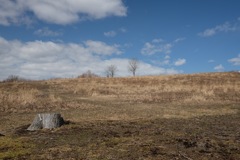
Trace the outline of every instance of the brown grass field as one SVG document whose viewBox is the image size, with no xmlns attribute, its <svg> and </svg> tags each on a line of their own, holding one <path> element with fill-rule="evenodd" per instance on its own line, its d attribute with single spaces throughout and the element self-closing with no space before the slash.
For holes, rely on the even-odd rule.
<svg viewBox="0 0 240 160">
<path fill-rule="evenodd" d="M 156 76 L 117 78 L 87 78 L 65 79 L 56 79 L 41 81 L 11 82 L 0 83 L 0 133 L 6 136 L 0 136 L 0 159 L 57 159 L 122 160 L 148 159 L 165 160 L 171 159 L 176 160 L 236 160 L 240 159 L 240 74 L 236 72 L 227 72 L 225 73 L 210 73 L 186 75 Z M 57 129 L 29 132 L 25 130 L 33 119 L 36 113 L 59 112 L 69 123 Z"/>
</svg>

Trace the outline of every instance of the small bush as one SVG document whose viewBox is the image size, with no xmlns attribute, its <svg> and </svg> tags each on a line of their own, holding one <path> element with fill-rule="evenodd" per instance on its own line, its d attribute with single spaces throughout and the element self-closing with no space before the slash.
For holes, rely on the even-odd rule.
<svg viewBox="0 0 240 160">
<path fill-rule="evenodd" d="M 21 78 L 17 75 L 12 75 L 8 76 L 8 78 L 2 81 L 5 82 L 13 82 L 22 81 L 26 81 L 26 79 L 22 78 Z"/>
<path fill-rule="evenodd" d="M 93 74 L 90 70 L 86 72 L 79 76 L 77 77 L 80 78 L 87 78 L 100 77 L 96 74 L 94 72 Z"/>
</svg>

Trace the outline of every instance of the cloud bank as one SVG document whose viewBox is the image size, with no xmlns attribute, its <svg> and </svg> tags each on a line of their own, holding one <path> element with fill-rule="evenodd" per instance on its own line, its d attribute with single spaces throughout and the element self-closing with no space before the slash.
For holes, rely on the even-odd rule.
<svg viewBox="0 0 240 160">
<path fill-rule="evenodd" d="M 63 25 L 69 24 L 83 20 L 90 19 L 100 19 L 105 18 L 111 16 L 127 16 L 127 9 L 121 0 L 59 0 L 55 1 L 43 0 L 0 0 L 1 5 L 0 6 L 0 25 L 8 25 L 18 23 L 16 24 L 23 23 L 30 23 L 31 19 L 28 13 L 29 11 L 40 20 L 50 23 L 58 24 Z"/>
<path fill-rule="evenodd" d="M 122 58 L 116 58 L 117 55 L 122 54 L 122 52 L 119 45 L 115 44 L 110 45 L 100 41 L 89 40 L 82 43 L 65 43 L 46 41 L 37 41 L 23 42 L 18 40 L 14 40 L 10 41 L 0 37 L 0 46 L 1 50 L 0 55 L 0 81 L 6 78 L 10 75 L 18 75 L 25 78 L 30 79 L 44 79 L 60 77 L 75 77 L 89 70 L 99 75 L 104 76 L 106 67 L 113 64 L 117 66 L 118 69 L 117 76 L 128 76 L 132 74 L 128 72 L 128 59 Z M 137 70 L 137 75 L 147 75 L 170 74 L 176 74 L 180 72 L 180 71 L 174 69 L 170 69 L 153 66 L 153 65 L 140 61 L 140 67 L 138 71 Z M 115 58 L 110 58 L 114 55 Z"/>
</svg>

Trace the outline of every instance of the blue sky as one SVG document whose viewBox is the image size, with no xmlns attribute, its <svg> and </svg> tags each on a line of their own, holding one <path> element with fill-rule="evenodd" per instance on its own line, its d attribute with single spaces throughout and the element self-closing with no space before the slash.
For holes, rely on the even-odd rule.
<svg viewBox="0 0 240 160">
<path fill-rule="evenodd" d="M 61 0 L 57 1 L 41 0 L 0 0 L 0 80 L 7 78 L 10 75 L 18 75 L 25 78 L 34 79 L 44 79 L 58 77 L 75 77 L 89 70 L 104 77 L 107 66 L 114 64 L 117 68 L 116 76 L 131 76 L 127 68 L 129 59 L 134 58 L 139 59 L 139 68 L 136 75 L 153 75 L 187 73 L 212 72 L 240 70 L 240 0 L 228 0 L 150 0 Z"/>
</svg>

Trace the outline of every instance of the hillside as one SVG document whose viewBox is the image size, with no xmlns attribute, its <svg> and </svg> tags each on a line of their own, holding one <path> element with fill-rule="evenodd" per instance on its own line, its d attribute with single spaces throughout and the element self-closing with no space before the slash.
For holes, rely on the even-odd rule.
<svg viewBox="0 0 240 160">
<path fill-rule="evenodd" d="M 239 133 L 240 133 L 238 123 L 240 119 L 240 74 L 236 72 L 229 72 L 225 73 L 212 73 L 185 75 L 155 76 L 116 78 L 87 78 L 65 79 L 56 79 L 41 81 L 14 82 L 0 83 L 0 121 L 5 123 L 0 123 L 0 133 L 10 136 L 10 142 L 13 136 L 22 139 L 23 137 L 39 145 L 42 150 L 38 159 L 53 159 L 65 157 L 67 159 L 111 159 L 134 159 L 145 156 L 146 159 L 169 159 L 177 158 L 208 159 L 212 156 L 213 159 L 240 158 Z M 70 125 L 64 126 L 52 133 L 47 131 L 30 133 L 21 130 L 31 122 L 35 114 L 40 112 L 60 112 L 64 118 L 70 121 Z M 37 158 L 27 154 L 39 152 L 34 148 L 27 145 L 30 149 L 26 154 L 16 154 L 14 157 Z M 56 140 L 51 144 L 41 145 L 46 142 L 47 137 L 51 137 Z M 208 143 L 211 145 L 210 149 L 202 147 Z M 79 152 L 85 152 L 89 153 L 77 157 Z M 1 158 L 1 148 L 5 147 L 0 145 L 0 160 Z M 60 151 L 63 152 L 62 156 L 57 155 Z M 62 135 L 65 140 L 60 141 Z M 40 134 L 42 138 L 36 139 Z M 48 151 L 51 156 L 47 157 Z M 128 155 L 133 152 L 136 154 Z"/>
<path fill-rule="evenodd" d="M 131 103 L 181 104 L 206 104 L 239 103 L 240 99 L 240 74 L 235 72 L 229 73 L 208 73 L 204 74 L 182 75 L 163 76 L 141 77 L 119 78 L 89 78 L 67 79 L 59 79 L 43 81 L 16 82 L 12 83 L 0 83 L 0 99 L 1 105 L 0 110 L 3 112 L 24 112 L 30 110 L 40 111 L 60 109 L 68 109 L 80 107 L 86 103 L 91 103 L 101 101 L 115 101 Z"/>
</svg>

